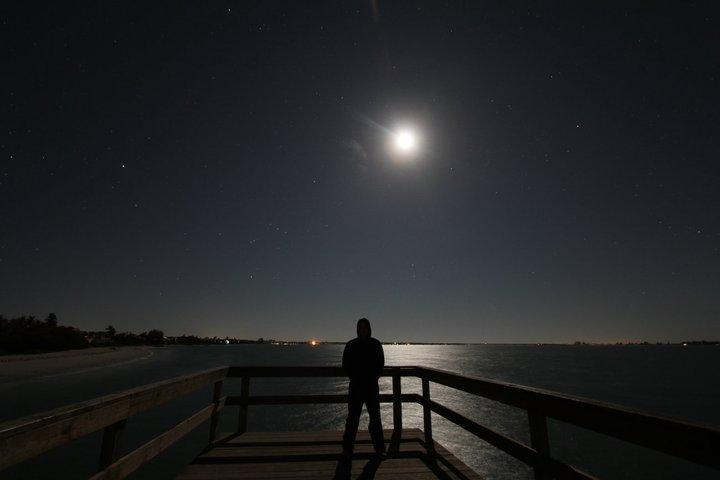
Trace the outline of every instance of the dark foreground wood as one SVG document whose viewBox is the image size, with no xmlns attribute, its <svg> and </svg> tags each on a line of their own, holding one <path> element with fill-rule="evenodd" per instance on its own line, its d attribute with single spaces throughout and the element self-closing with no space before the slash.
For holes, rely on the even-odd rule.
<svg viewBox="0 0 720 480">
<path fill-rule="evenodd" d="M 368 432 L 358 432 L 355 454 L 351 462 L 340 460 L 342 432 L 254 432 L 228 436 L 199 456 L 176 478 L 181 480 L 228 479 L 246 480 L 255 479 L 338 479 L 360 479 L 365 478 L 401 480 L 419 479 L 480 480 L 479 476 L 435 441 L 435 455 L 428 454 L 425 442 L 425 435 L 420 429 L 404 429 L 402 433 L 398 452 L 391 453 L 386 461 L 379 462 L 373 455 L 373 448 Z M 392 436 L 392 430 L 387 430 L 385 434 L 386 440 Z"/>
<path fill-rule="evenodd" d="M 467 376 L 430 368 L 410 366 L 394 366 L 384 368 L 382 376 L 392 378 L 392 391 L 380 393 L 380 402 L 392 404 L 393 413 L 391 449 L 395 448 L 403 428 L 403 403 L 417 403 L 423 408 L 423 445 L 433 449 L 433 414 L 441 416 L 533 468 L 535 479 L 576 479 L 591 480 L 595 477 L 555 457 L 548 433 L 547 420 L 551 419 L 658 451 L 688 461 L 720 470 L 720 428 L 654 415 L 620 406 L 534 388 Z M 232 366 L 213 369 L 141 387 L 0 424 L 0 471 L 49 450 L 99 430 L 103 431 L 97 474 L 91 480 L 125 478 L 192 430 L 209 422 L 208 444 L 214 448 L 220 413 L 228 407 L 237 407 L 237 439 L 245 441 L 249 413 L 257 405 L 287 405 L 347 403 L 347 395 L 251 395 L 256 378 L 281 378 L 345 377 L 341 367 L 297 366 Z M 212 387 L 211 402 L 164 433 L 120 456 L 120 445 L 127 422 L 137 414 L 152 408 L 161 408 L 167 402 L 196 390 Z M 465 412 L 457 411 L 437 402 L 431 391 L 439 385 L 518 408 L 526 413 L 530 442 L 508 436 L 474 420 Z M 240 392 L 223 392 L 223 384 L 227 378 L 241 378 Z M 421 389 L 414 388 L 408 393 L 402 387 L 403 376 L 421 380 Z M 398 457 L 381 468 L 391 471 L 404 457 Z M 416 465 L 427 464 L 421 455 L 414 460 Z M 219 471 L 231 470 L 217 462 Z M 277 462 L 284 468 L 294 462 Z M 421 435 L 417 429 L 411 435 Z M 441 476 L 442 469 L 433 472 Z M 277 478 L 273 473 L 267 478 Z M 425 478 L 417 475 L 410 478 Z"/>
</svg>

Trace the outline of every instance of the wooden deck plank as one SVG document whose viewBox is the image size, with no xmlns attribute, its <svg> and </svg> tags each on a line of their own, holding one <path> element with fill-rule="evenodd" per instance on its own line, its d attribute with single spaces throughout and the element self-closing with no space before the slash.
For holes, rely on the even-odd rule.
<svg viewBox="0 0 720 480">
<path fill-rule="evenodd" d="M 200 455 L 175 478 L 183 480 L 226 479 L 246 480 L 275 479 L 293 480 L 302 479 L 344 479 L 373 478 L 379 480 L 431 479 L 454 480 L 480 480 L 479 476 L 435 441 L 436 459 L 435 463 L 427 454 L 424 442 L 424 433 L 419 429 L 405 429 L 402 433 L 398 451 L 390 454 L 387 460 L 380 462 L 373 459 L 373 446 L 367 431 L 358 432 L 353 462 L 341 462 L 339 456 L 341 450 L 342 432 L 335 431 L 275 432 L 250 432 L 237 436 L 219 435 L 222 439 Z M 393 432 L 388 430 L 385 434 L 388 445 Z"/>
</svg>

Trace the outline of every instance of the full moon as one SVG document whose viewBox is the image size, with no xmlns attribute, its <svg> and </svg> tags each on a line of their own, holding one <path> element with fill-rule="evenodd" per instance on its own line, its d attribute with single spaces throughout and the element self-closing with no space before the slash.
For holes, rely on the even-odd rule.
<svg viewBox="0 0 720 480">
<path fill-rule="evenodd" d="M 402 154 L 409 154 L 413 153 L 417 150 L 418 146 L 418 139 L 417 134 L 413 131 L 408 129 L 404 129 L 397 132 L 394 136 L 394 145 L 397 151 Z"/>
</svg>

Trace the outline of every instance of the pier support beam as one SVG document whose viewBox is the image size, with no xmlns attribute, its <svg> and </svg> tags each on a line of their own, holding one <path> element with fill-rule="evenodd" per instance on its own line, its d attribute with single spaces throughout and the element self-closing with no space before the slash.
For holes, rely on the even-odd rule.
<svg viewBox="0 0 720 480">
<path fill-rule="evenodd" d="M 426 378 L 422 378 L 423 413 L 425 439 L 427 452 L 430 456 L 434 457 L 435 450 L 432 432 L 431 410 L 430 401 L 430 393 L 429 380 Z"/>
<path fill-rule="evenodd" d="M 535 480 L 541 480 L 551 478 L 549 466 L 550 455 L 549 438 L 547 428 L 547 422 L 546 417 L 540 410 L 535 403 L 528 408 L 528 420 L 530 432 L 531 446 L 538 454 L 538 461 L 534 467 Z"/>
<path fill-rule="evenodd" d="M 241 401 L 239 409 L 238 427 L 237 434 L 244 434 L 247 430 L 248 408 L 249 407 L 248 403 L 250 383 L 250 377 L 246 376 L 242 377 L 241 388 Z"/>
<path fill-rule="evenodd" d="M 215 382 L 213 392 L 213 399 L 214 409 L 211 418 L 210 426 L 209 443 L 210 444 L 214 442 L 217 434 L 217 429 L 219 413 L 219 405 L 222 393 L 223 381 Z"/>
<path fill-rule="evenodd" d="M 120 444 L 126 424 L 126 419 L 123 419 L 104 428 L 100 456 L 99 460 L 98 471 L 102 471 L 117 460 L 119 458 Z"/>
<path fill-rule="evenodd" d="M 393 431 L 390 446 L 390 452 L 395 453 L 399 452 L 400 448 L 400 441 L 403 427 L 402 424 L 402 419 L 401 378 L 398 373 L 394 373 L 392 377 L 393 393 Z"/>
</svg>

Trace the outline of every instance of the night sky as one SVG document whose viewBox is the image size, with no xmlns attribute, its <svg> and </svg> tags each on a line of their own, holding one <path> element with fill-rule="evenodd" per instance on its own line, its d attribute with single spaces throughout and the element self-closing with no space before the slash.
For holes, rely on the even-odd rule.
<svg viewBox="0 0 720 480">
<path fill-rule="evenodd" d="M 0 11 L 2 66 L 0 132 L 0 313 L 7 317 L 56 313 L 61 323 L 99 331 L 112 323 L 119 331 L 158 328 L 170 335 L 191 334 L 253 338 L 346 340 L 355 335 L 355 320 L 367 316 L 380 340 L 479 342 L 671 341 L 720 338 L 720 14 L 715 2 L 413 2 L 409 1 L 247 2 L 125 2 L 89 2 L 77 8 L 60 2 L 12 2 Z M 419 139 L 416 152 L 403 155 L 392 145 L 401 127 L 413 128 Z"/>
</svg>

